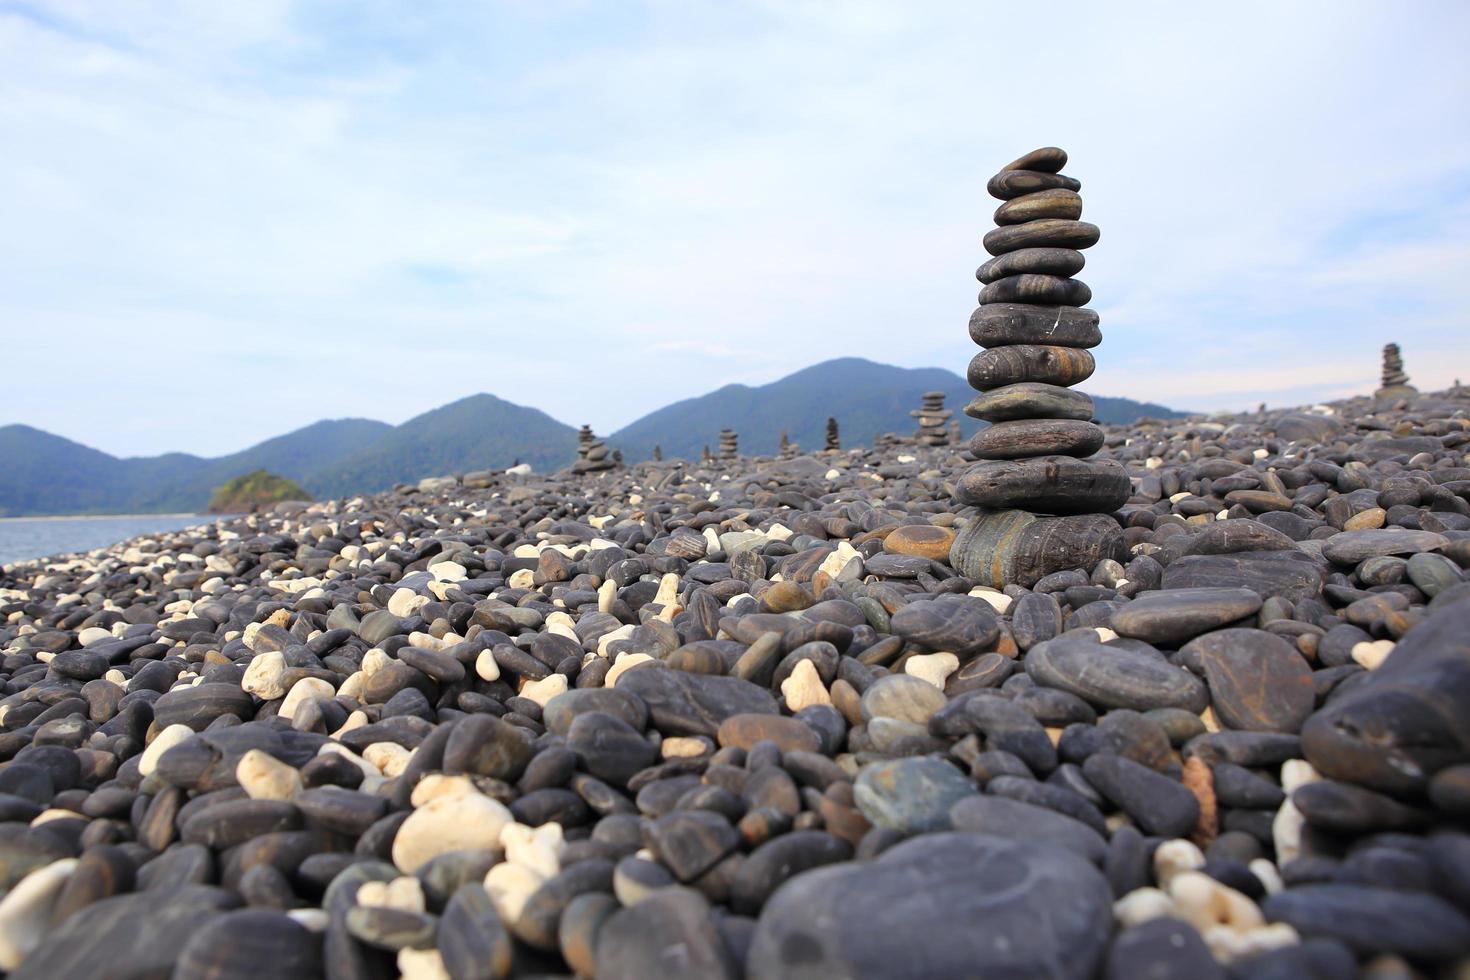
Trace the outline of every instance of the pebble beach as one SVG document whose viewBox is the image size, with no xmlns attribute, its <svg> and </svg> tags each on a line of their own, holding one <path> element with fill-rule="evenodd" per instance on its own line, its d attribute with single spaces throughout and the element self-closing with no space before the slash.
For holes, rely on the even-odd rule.
<svg viewBox="0 0 1470 980">
<path fill-rule="evenodd" d="M 701 978 L 1450 978 L 1470 969 L 1470 390 L 1416 391 L 1396 344 L 1384 348 L 1382 386 L 1370 396 L 1292 409 L 1102 426 L 1083 392 L 1102 336 L 1079 251 L 1099 241 L 1059 148 L 1023 155 L 991 179 L 998 227 L 985 237 L 968 414 L 993 424 L 962 444 L 941 391 L 922 395 L 915 433 L 846 449 L 834 416 L 821 452 L 747 456 L 729 427 L 700 459 L 630 463 L 584 425 L 576 464 L 547 476 L 523 466 L 436 477 L 371 497 L 293 504 L 94 551 L 0 566 L 0 968 L 11 978 Z"/>
<path fill-rule="evenodd" d="M 0 575 L 0 889 L 0 967 L 18 977 L 990 976 L 1144 976 L 1448 976 L 1470 956 L 1470 715 L 1470 397 L 1460 391 L 1244 416 L 1108 428 L 1097 457 L 1128 472 L 1119 553 L 1021 585 L 995 586 L 955 572 L 950 548 L 978 512 L 954 503 L 957 449 L 920 443 L 792 456 L 650 463 L 580 474 L 479 474 L 431 480 L 375 497 L 299 505 L 70 557 L 7 565 Z"/>
</svg>

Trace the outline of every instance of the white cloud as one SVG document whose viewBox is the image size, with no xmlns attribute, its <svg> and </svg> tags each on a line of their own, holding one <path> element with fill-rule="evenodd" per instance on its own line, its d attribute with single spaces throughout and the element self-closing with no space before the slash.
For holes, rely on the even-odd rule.
<svg viewBox="0 0 1470 980">
<path fill-rule="evenodd" d="M 222 451 L 328 415 L 366 414 L 393 421 L 481 389 L 608 432 L 655 407 L 729 382 L 762 383 L 826 357 L 849 355 L 962 371 L 972 352 L 964 329 L 992 208 L 982 186 L 995 167 L 1031 146 L 1057 141 L 1071 150 L 1091 218 L 1104 229 L 1087 269 L 1108 336 L 1091 390 L 1210 409 L 1371 387 L 1382 342 L 1398 339 L 1415 381 L 1428 388 L 1463 372 L 1470 302 L 1454 287 L 1469 247 L 1470 110 L 1464 100 L 1470 69 L 1458 50 L 1470 10 L 1446 5 L 1420 17 L 1370 4 L 1247 4 L 1209 10 L 1145 4 L 1134 18 L 1081 2 L 1050 10 L 1044 38 L 1031 10 L 970 4 L 780 3 L 397 5 L 98 1 L 49 7 L 52 23 L 0 12 L 0 258 L 0 330 L 17 365 L 0 421 L 23 420 L 118 451 Z M 178 410 L 179 350 L 191 350 L 189 383 L 212 394 Z"/>
</svg>

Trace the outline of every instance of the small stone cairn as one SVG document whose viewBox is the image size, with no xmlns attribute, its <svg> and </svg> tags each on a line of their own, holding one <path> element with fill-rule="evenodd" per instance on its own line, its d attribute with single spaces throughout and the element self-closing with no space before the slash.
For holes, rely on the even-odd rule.
<svg viewBox="0 0 1470 980">
<path fill-rule="evenodd" d="M 932 447 L 943 446 L 946 442 L 945 424 L 954 413 L 944 408 L 945 394 L 941 391 L 927 391 L 921 397 L 921 407 L 909 413 L 918 420 L 918 428 L 914 435 L 915 441 L 921 445 Z"/>
<path fill-rule="evenodd" d="M 1053 570 L 1093 566 L 1104 557 L 1124 558 L 1121 526 L 1109 515 L 1125 504 L 1132 490 L 1126 470 L 1115 461 L 1088 459 L 1103 445 L 1104 433 L 1093 421 L 1092 398 L 1071 388 L 1091 376 L 1096 365 L 1089 350 L 1101 342 L 1098 314 L 1083 307 L 1093 296 L 1088 285 L 1071 277 L 1084 267 L 1082 250 L 1098 242 L 1099 228 L 1081 220 L 1080 182 L 1060 173 L 1068 158 L 1060 148 L 1045 147 L 1017 159 L 988 181 L 989 193 L 1003 202 L 993 215 L 997 226 L 984 237 L 984 247 L 993 257 L 975 272 L 983 287 L 969 325 L 970 338 L 985 349 L 970 362 L 967 379 L 980 394 L 965 407 L 966 414 L 992 424 L 971 438 L 969 450 L 979 460 L 956 480 L 955 502 L 978 508 L 951 548 L 951 564 L 965 576 L 998 587 L 1013 583 L 1028 587 Z"/>
<path fill-rule="evenodd" d="M 841 447 L 839 429 L 837 421 L 834 417 L 829 417 L 826 424 L 825 441 L 825 450 L 830 452 L 835 451 L 840 451 Z"/>
<path fill-rule="evenodd" d="M 661 462 L 663 458 L 661 444 L 655 444 L 652 451 L 651 457 L 653 462 Z"/>
<path fill-rule="evenodd" d="M 782 460 L 787 460 L 795 458 L 800 452 L 799 444 L 795 443 L 790 440 L 787 432 L 783 430 L 780 434 L 780 438 L 778 450 L 778 458 Z"/>
<path fill-rule="evenodd" d="M 733 429 L 723 428 L 719 434 L 719 458 L 724 461 L 732 461 L 738 457 L 738 435 Z"/>
<path fill-rule="evenodd" d="M 573 473 L 585 473 L 602 471 L 614 468 L 621 459 L 620 454 L 612 454 L 601 440 L 597 439 L 589 425 L 582 425 L 578 435 L 578 457 L 572 466 Z"/>
<path fill-rule="evenodd" d="M 1399 346 L 1395 343 L 1389 343 L 1383 348 L 1382 361 L 1382 384 L 1380 389 L 1375 393 L 1377 397 L 1395 397 L 1417 393 L 1417 389 L 1409 383 L 1409 377 L 1404 370 Z"/>
</svg>

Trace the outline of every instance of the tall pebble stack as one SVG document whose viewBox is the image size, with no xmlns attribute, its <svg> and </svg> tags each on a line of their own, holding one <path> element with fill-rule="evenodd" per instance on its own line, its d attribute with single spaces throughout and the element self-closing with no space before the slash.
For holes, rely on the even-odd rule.
<svg viewBox="0 0 1470 980">
<path fill-rule="evenodd" d="M 979 508 L 952 548 L 951 563 L 966 576 L 1000 587 L 1009 584 L 1029 586 L 1054 570 L 1089 566 L 1122 550 L 1121 528 L 1110 515 L 1128 500 L 1132 488 L 1126 471 L 1116 461 L 1089 459 L 1103 444 L 1103 430 L 1093 422 L 1093 400 L 1071 387 L 1090 377 L 1096 365 L 1089 350 L 1102 342 L 1097 312 L 1083 307 L 1093 296 L 1085 282 L 1072 278 L 1085 264 L 1081 250 L 1098 242 L 1099 228 L 1081 220 L 1080 181 L 1060 173 L 1068 154 L 1056 147 L 1042 147 L 1010 163 L 988 182 L 988 192 L 1003 202 L 995 212 L 996 227 L 983 238 L 991 257 L 975 274 L 984 285 L 969 325 L 970 337 L 985 349 L 970 362 L 967 379 L 979 393 L 964 412 L 992 424 L 971 438 L 970 450 L 979 461 L 957 479 L 955 502 Z"/>
</svg>

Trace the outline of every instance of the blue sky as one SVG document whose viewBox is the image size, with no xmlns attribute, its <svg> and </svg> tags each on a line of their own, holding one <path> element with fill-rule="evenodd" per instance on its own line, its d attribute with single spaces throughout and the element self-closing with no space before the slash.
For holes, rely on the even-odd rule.
<svg viewBox="0 0 1470 980">
<path fill-rule="evenodd" d="M 393 422 L 481 390 L 608 432 L 654 408 L 732 382 L 760 384 L 835 355 L 962 371 L 974 351 L 965 330 L 994 205 L 983 184 L 1000 164 L 1037 145 L 1063 145 L 1101 238 L 1081 276 L 1092 286 L 1106 336 L 1090 391 L 1201 409 L 1309 402 L 1372 389 L 1383 342 L 1400 342 L 1410 376 L 1427 389 L 1470 374 L 1470 61 L 1470 6 L 1461 2 L 1160 4 L 1051 3 L 1044 22 L 1026 5 L 965 2 L 603 2 L 411 3 L 172 0 L 0 2 L 0 422 L 26 422 L 121 455 L 231 451 L 322 417 L 367 416 Z"/>
</svg>

